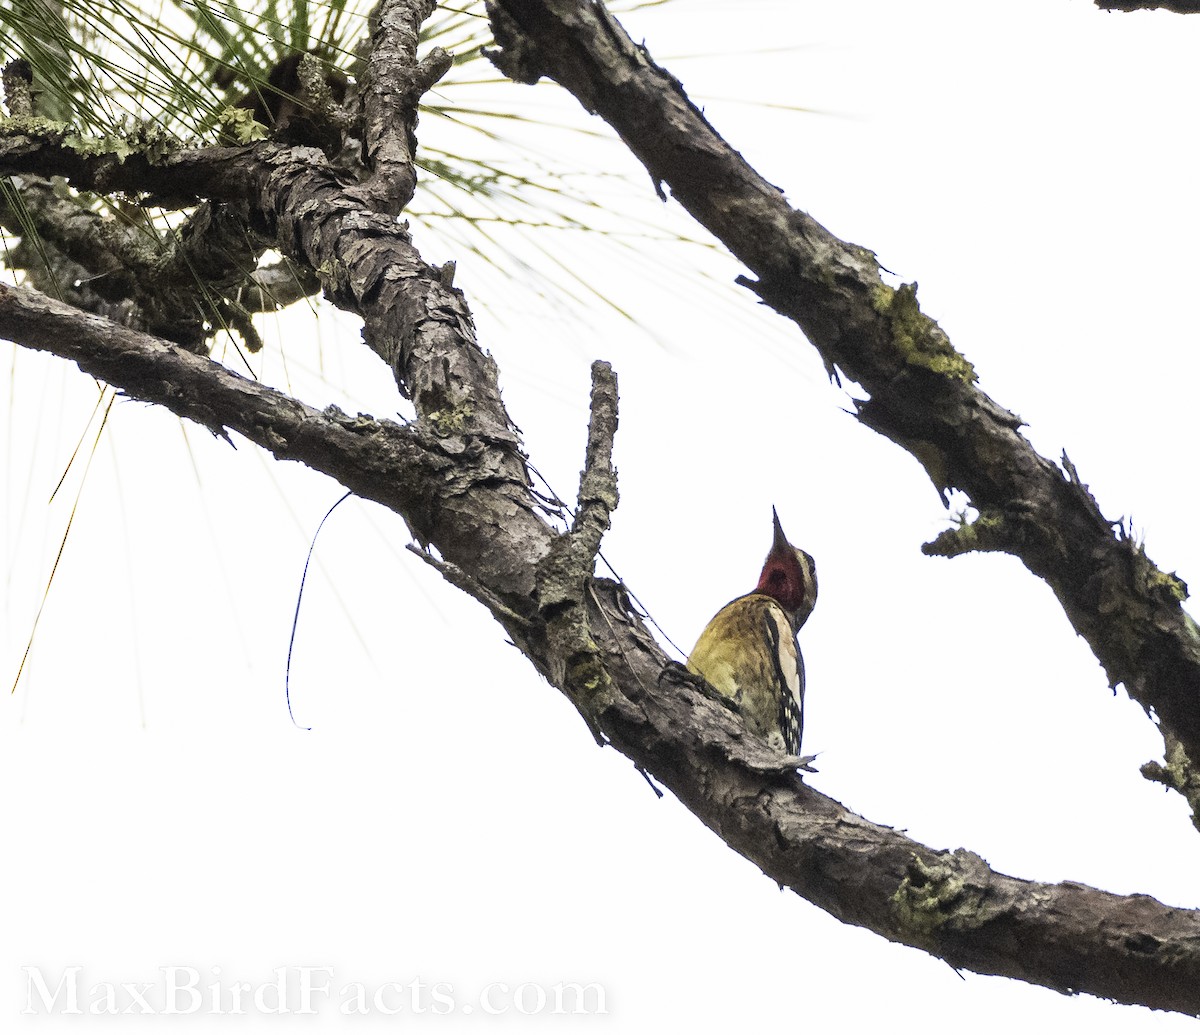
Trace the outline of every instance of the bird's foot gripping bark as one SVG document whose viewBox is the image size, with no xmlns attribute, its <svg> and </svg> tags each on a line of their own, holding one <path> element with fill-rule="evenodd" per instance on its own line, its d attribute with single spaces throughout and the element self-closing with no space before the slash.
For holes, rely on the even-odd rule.
<svg viewBox="0 0 1200 1035">
<path fill-rule="evenodd" d="M 742 742 L 744 762 L 757 771 L 782 773 L 799 771 L 814 773 L 819 772 L 812 764 L 818 756 L 814 754 L 801 756 L 786 753 L 781 735 L 776 733 L 764 738 L 747 730 L 746 737 Z M 685 686 L 694 690 L 707 699 L 717 703 L 737 717 L 738 722 L 745 726 L 742 712 L 737 703 L 711 686 L 703 677 L 689 670 L 684 664 L 670 660 L 660 672 L 658 680 L 660 684 L 667 681 L 681 688 Z"/>
</svg>

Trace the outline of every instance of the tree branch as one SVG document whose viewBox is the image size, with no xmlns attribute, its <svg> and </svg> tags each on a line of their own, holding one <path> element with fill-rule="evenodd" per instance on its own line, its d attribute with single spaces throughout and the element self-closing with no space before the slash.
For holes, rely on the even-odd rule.
<svg viewBox="0 0 1200 1035">
<path fill-rule="evenodd" d="M 989 546 L 1011 552 L 1051 586 L 1070 620 L 1105 667 L 1111 686 L 1121 683 L 1193 760 L 1200 760 L 1200 630 L 1181 605 L 1187 591 L 1180 579 L 1155 567 L 1138 545 L 1106 519 L 1072 467 L 1062 469 L 1036 453 L 1020 432 L 1021 420 L 976 388 L 973 368 L 917 304 L 915 284 L 894 289 L 884 283 L 873 252 L 839 240 L 806 213 L 794 209 L 718 135 L 675 80 L 631 40 L 602 4 L 552 0 L 487 0 L 499 53 L 491 56 L 501 70 L 526 83 L 549 75 L 610 124 L 648 170 L 661 195 L 661 184 L 755 274 L 756 280 L 741 279 L 770 306 L 797 323 L 831 369 L 844 371 L 871 395 L 858 405 L 858 419 L 914 454 L 939 490 L 962 489 L 981 513 L 1006 519 L 986 529 Z"/>
<path fill-rule="evenodd" d="M 419 63 L 416 57 L 420 27 L 436 8 L 435 0 L 382 0 L 370 15 L 371 45 L 362 87 L 366 165 L 374 174 L 359 191 L 372 208 L 395 215 L 405 209 L 416 187 L 415 150 L 419 100 L 451 68 L 452 60 L 448 52 L 437 46 Z"/>
<path fill-rule="evenodd" d="M 596 558 L 604 532 L 609 528 L 611 511 L 618 505 L 616 474 L 611 462 L 617 422 L 617 381 L 610 365 L 599 361 L 592 364 L 591 418 L 575 517 L 569 532 L 554 539 L 548 554 L 539 562 L 536 592 L 549 660 L 548 679 L 565 691 L 587 721 L 598 743 L 603 745 L 605 737 L 594 717 L 612 696 L 613 688 L 590 629 L 587 605 Z"/>
<path fill-rule="evenodd" d="M 1095 0 L 1096 6 L 1102 10 L 1130 12 L 1131 11 L 1160 9 L 1181 14 L 1200 13 L 1200 0 Z"/>
<path fill-rule="evenodd" d="M 33 350 L 49 352 L 75 362 L 84 372 L 119 389 L 132 398 L 158 404 L 209 429 L 216 436 L 228 439 L 227 430 L 235 431 L 282 460 L 297 460 L 334 478 L 353 491 L 401 513 L 410 512 L 427 493 L 444 490 L 437 484 L 454 466 L 456 459 L 443 453 L 417 429 L 361 415 L 352 418 L 333 407 L 320 412 L 284 394 L 236 374 L 219 363 L 152 336 L 86 313 L 33 290 L 0 285 L 0 336 Z"/>
</svg>

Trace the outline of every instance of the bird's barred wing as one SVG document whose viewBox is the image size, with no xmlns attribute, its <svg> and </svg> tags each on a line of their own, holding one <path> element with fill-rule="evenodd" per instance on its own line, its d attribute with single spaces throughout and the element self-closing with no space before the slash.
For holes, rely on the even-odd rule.
<svg viewBox="0 0 1200 1035">
<path fill-rule="evenodd" d="M 771 607 L 764 612 L 764 621 L 778 688 L 778 724 L 786 750 L 793 755 L 799 755 L 803 732 L 803 704 L 805 681 L 803 660 L 791 625 L 777 608 Z"/>
</svg>

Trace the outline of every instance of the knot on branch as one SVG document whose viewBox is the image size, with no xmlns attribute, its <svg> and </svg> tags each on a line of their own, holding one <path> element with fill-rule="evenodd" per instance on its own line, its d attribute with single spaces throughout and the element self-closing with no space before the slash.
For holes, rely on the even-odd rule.
<svg viewBox="0 0 1200 1035">
<path fill-rule="evenodd" d="M 537 568 L 537 596 L 549 646 L 550 680 L 568 694 L 588 721 L 598 742 L 605 743 L 592 718 L 610 691 L 610 681 L 600 653 L 591 635 L 586 604 L 601 539 L 610 524 L 611 514 L 618 504 L 616 473 L 612 463 L 613 442 L 617 426 L 617 381 L 610 364 L 598 361 L 592 365 L 591 413 L 584 468 L 581 475 L 576 513 L 570 530 L 557 538 Z"/>
</svg>

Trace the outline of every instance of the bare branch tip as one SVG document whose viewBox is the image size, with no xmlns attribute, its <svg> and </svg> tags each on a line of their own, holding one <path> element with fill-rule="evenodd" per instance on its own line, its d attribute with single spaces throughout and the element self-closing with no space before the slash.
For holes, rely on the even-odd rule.
<svg viewBox="0 0 1200 1035">
<path fill-rule="evenodd" d="M 619 498 L 616 473 L 612 463 L 615 435 L 618 424 L 618 397 L 616 376 L 611 365 L 604 361 L 595 361 L 591 367 L 592 381 L 588 434 L 584 469 L 581 475 L 576 518 L 573 524 L 572 535 L 580 534 L 588 529 L 586 543 L 588 552 L 593 557 L 599 548 L 600 538 L 609 525 L 610 513 L 616 509 Z"/>
<path fill-rule="evenodd" d="M 445 76 L 453 66 L 454 62 L 453 55 L 440 46 L 435 46 L 419 62 L 416 73 L 416 86 L 420 93 L 424 94 Z"/>
<path fill-rule="evenodd" d="M 590 457 L 594 446 L 600 447 L 607 443 L 607 457 L 611 458 L 612 445 L 618 422 L 618 394 L 616 373 L 608 362 L 597 360 L 591 365 L 592 383 L 590 401 L 589 444 L 588 449 Z"/>
<path fill-rule="evenodd" d="M 1011 550 L 1012 530 L 1001 513 L 989 510 L 981 513 L 974 520 L 965 521 L 942 532 L 931 541 L 921 545 L 922 553 L 928 556 L 940 556 L 950 558 L 973 552 L 1006 552 Z"/>
</svg>

